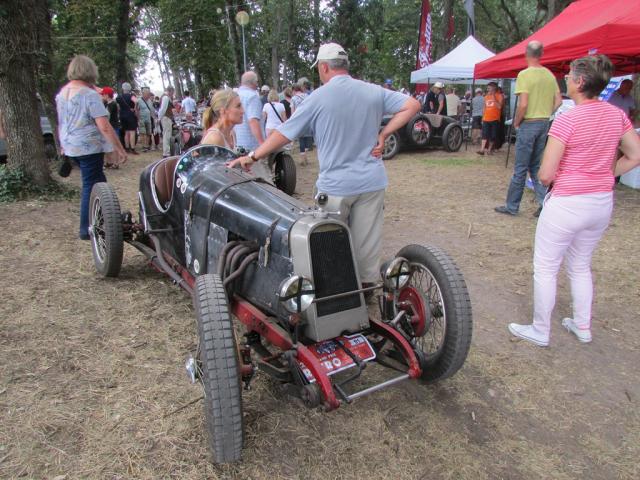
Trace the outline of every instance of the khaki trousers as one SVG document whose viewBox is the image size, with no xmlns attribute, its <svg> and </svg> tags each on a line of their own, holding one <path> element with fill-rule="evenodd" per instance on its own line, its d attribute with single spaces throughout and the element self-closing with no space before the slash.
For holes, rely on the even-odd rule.
<svg viewBox="0 0 640 480">
<path fill-rule="evenodd" d="M 379 270 L 382 245 L 383 219 L 383 212 L 385 189 L 378 191 L 343 197 L 329 195 L 326 210 L 330 212 L 340 211 L 339 218 L 349 226 L 354 247 L 361 282 L 373 283 L 380 280 L 380 274 Z"/>
<path fill-rule="evenodd" d="M 170 156 L 171 152 L 171 147 L 172 127 L 173 121 L 168 117 L 164 115 L 161 119 L 162 133 L 162 138 L 163 156 L 165 157 Z"/>
</svg>

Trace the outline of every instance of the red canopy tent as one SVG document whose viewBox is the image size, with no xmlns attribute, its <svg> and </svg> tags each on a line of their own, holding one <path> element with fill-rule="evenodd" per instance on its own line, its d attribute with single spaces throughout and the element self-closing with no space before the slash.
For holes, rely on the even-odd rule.
<svg viewBox="0 0 640 480">
<path fill-rule="evenodd" d="M 591 54 L 606 54 L 615 65 L 617 75 L 640 72 L 640 2 L 636 0 L 576 0 L 561 13 L 539 30 L 526 39 L 512 47 L 476 65 L 474 71 L 474 78 L 480 79 L 491 78 L 515 78 L 520 70 L 527 68 L 524 56 L 526 45 L 534 39 L 543 43 L 544 53 L 541 63 L 558 76 L 567 73 L 572 60 Z"/>
</svg>

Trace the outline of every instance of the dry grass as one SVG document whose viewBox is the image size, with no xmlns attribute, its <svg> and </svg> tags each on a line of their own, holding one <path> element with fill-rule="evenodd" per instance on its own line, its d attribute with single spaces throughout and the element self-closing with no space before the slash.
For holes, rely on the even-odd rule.
<svg viewBox="0 0 640 480">
<path fill-rule="evenodd" d="M 149 269 L 141 256 L 127 246 L 121 278 L 108 281 L 95 276 L 89 245 L 76 239 L 78 205 L 67 202 L 34 202 L 0 206 L 0 277 L 4 290 L 0 310 L 0 478 L 25 478 L 176 479 L 511 479 L 548 478 L 634 479 L 640 477 L 640 388 L 637 381 L 640 339 L 636 325 L 640 302 L 637 289 L 640 192 L 619 187 L 614 220 L 594 259 L 597 293 L 594 311 L 594 343 L 583 347 L 554 323 L 551 348 L 541 349 L 511 341 L 505 325 L 512 320 L 526 321 L 531 315 L 531 265 L 535 210 L 527 193 L 521 216 L 508 219 L 491 211 L 503 201 L 510 170 L 504 168 L 504 157 L 481 158 L 460 151 L 453 162 L 442 152 L 403 154 L 387 164 L 390 180 L 386 210 L 385 254 L 391 255 L 406 243 L 434 243 L 451 252 L 468 280 L 474 311 L 474 345 L 464 369 L 453 378 L 431 388 L 408 382 L 328 414 L 304 409 L 298 401 L 286 396 L 262 374 L 244 396 L 247 439 L 243 464 L 216 468 L 208 462 L 201 401 L 176 411 L 201 395 L 201 389 L 188 383 L 182 361 L 194 349 L 195 323 L 190 300 L 164 277 Z M 118 172 L 106 172 L 126 208 L 135 209 L 138 172 L 151 156 L 140 156 Z M 308 201 L 316 168 L 299 170 L 301 196 Z M 560 283 L 556 320 L 568 313 L 570 299 L 565 281 Z M 78 183 L 76 170 L 68 181 Z"/>
</svg>

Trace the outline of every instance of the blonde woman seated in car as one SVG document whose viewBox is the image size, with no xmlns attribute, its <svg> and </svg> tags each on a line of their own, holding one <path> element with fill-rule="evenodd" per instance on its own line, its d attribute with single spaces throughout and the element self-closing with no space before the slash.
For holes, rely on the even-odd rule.
<svg viewBox="0 0 640 480">
<path fill-rule="evenodd" d="M 236 146 L 236 139 L 233 127 L 243 122 L 243 117 L 244 111 L 239 97 L 237 93 L 230 89 L 216 91 L 211 101 L 211 106 L 204 111 L 203 118 L 203 125 L 205 132 L 201 144 L 218 145 L 226 148 L 235 152 Z M 259 161 L 252 167 L 251 172 L 254 176 L 262 178 L 270 183 L 274 183 L 271 172 L 266 161 Z"/>
</svg>

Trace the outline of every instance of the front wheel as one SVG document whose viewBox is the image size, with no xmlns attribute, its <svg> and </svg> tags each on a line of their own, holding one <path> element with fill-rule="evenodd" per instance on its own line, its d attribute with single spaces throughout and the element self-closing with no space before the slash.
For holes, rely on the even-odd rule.
<svg viewBox="0 0 640 480">
<path fill-rule="evenodd" d="M 204 404 L 209 443 L 214 463 L 230 463 L 240 459 L 243 445 L 243 421 L 240 370 L 237 346 L 232 321 L 228 309 L 225 290 L 219 276 L 214 273 L 197 276 L 193 300 L 197 317 L 199 340 L 199 358 L 201 366 L 204 391 Z"/>
<path fill-rule="evenodd" d="M 462 367 L 470 348 L 472 333 L 472 315 L 470 299 L 464 278 L 452 259 L 442 250 L 433 246 L 409 245 L 400 250 L 396 256 L 406 258 L 410 263 L 411 276 L 409 282 L 399 293 L 400 300 L 410 305 L 413 312 L 416 347 L 423 353 L 423 367 L 422 380 L 432 382 L 450 377 Z"/>
<path fill-rule="evenodd" d="M 91 191 L 89 217 L 89 232 L 92 243 L 92 249 L 96 270 L 105 277 L 115 277 L 119 274 L 122 264 L 124 241 L 121 211 L 117 196 L 112 186 L 102 182 L 94 185 Z"/>
<path fill-rule="evenodd" d="M 442 143 L 444 148 L 447 152 L 454 152 L 459 150 L 463 142 L 463 138 L 464 136 L 462 128 L 457 123 L 452 123 L 447 125 L 443 133 L 442 139 Z"/>
<path fill-rule="evenodd" d="M 385 139 L 384 148 L 382 156 L 383 160 L 388 160 L 392 158 L 400 151 L 401 145 L 401 141 L 399 133 L 397 131 L 392 133 Z"/>
</svg>

